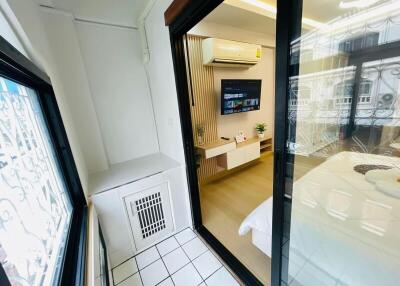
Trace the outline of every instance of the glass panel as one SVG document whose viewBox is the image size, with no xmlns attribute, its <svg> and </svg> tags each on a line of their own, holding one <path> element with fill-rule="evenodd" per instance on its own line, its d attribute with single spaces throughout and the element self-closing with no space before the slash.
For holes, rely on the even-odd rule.
<svg viewBox="0 0 400 286">
<path fill-rule="evenodd" d="M 33 90 L 1 77 L 0 78 L 0 242 L 0 260 L 12 285 L 56 285 L 63 258 L 63 254 L 71 217 L 72 209 L 56 160 L 36 93 Z"/>
<path fill-rule="evenodd" d="M 243 48 L 241 33 L 233 33 L 231 40 L 237 39 L 232 43 L 221 35 L 221 39 L 206 38 L 195 33 L 187 36 L 185 49 L 190 96 L 190 113 L 196 154 L 197 172 L 202 225 L 248 269 L 250 273 L 264 285 L 270 285 L 271 277 L 271 251 L 273 172 L 274 156 L 273 152 L 274 100 L 274 49 L 262 46 L 253 46 L 255 55 L 260 60 L 256 65 L 243 67 L 205 65 L 203 61 L 203 47 L 216 41 L 221 50 L 247 50 L 252 55 L 251 49 Z M 242 30 L 252 31 L 258 25 L 247 22 L 250 12 L 239 8 L 234 17 L 228 17 L 233 25 L 236 22 L 246 23 Z M 205 18 L 226 14 L 226 4 L 222 4 Z M 194 30 L 201 30 L 208 25 L 207 21 L 194 26 Z M 269 29 L 275 31 L 274 21 L 268 21 Z M 253 45 L 259 41 L 253 38 L 246 38 Z M 218 26 L 206 31 L 211 36 Z M 307 88 L 300 91 L 307 95 Z M 275 6 L 276 1 L 269 1 Z"/>
<path fill-rule="evenodd" d="M 320 14 L 321 5 L 316 0 L 303 0 L 302 35 L 291 43 L 291 68 L 289 98 L 288 170 L 286 188 L 285 218 L 287 234 L 283 246 L 282 285 L 363 285 L 397 285 L 400 280 L 400 199 L 400 130 L 399 126 L 400 32 L 400 1 L 355 1 L 351 0 L 337 1 L 325 1 L 331 9 Z"/>
</svg>

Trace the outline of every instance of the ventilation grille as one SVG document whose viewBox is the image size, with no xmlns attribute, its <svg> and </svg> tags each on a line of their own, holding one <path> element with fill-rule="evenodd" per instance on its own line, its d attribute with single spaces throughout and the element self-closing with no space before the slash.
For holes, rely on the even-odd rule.
<svg viewBox="0 0 400 286">
<path fill-rule="evenodd" d="M 151 195 L 147 196 L 135 201 L 135 206 L 139 221 L 142 237 L 144 239 L 166 228 L 166 223 L 163 210 L 161 194 L 162 193 L 158 192 Z"/>
<path fill-rule="evenodd" d="M 127 218 L 129 221 L 132 237 L 137 251 L 141 250 L 171 234 L 174 229 L 174 225 L 171 207 L 171 202 L 169 186 L 167 182 L 163 182 L 155 185 L 140 186 L 144 189 L 135 190 L 137 191 L 132 193 L 133 187 L 126 190 L 130 192 L 122 197 L 124 201 Z"/>
</svg>

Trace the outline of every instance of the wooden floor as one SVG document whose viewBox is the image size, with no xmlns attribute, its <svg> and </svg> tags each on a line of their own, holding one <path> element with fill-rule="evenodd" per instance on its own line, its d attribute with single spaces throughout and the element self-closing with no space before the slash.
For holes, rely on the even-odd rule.
<svg viewBox="0 0 400 286">
<path fill-rule="evenodd" d="M 265 285 L 270 285 L 270 272 L 271 262 L 270 258 L 252 244 L 251 239 L 251 232 L 244 236 L 238 236 L 238 230 L 240 225 L 247 215 L 265 200 L 272 196 L 273 184 L 273 155 L 270 153 L 262 156 L 259 160 L 246 168 L 200 187 L 202 216 L 203 223 L 208 230 L 228 249 Z"/>
</svg>

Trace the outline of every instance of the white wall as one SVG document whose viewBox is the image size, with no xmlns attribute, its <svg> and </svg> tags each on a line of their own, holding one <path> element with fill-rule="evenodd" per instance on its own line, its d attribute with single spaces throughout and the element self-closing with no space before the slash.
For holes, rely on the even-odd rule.
<svg viewBox="0 0 400 286">
<path fill-rule="evenodd" d="M 0 2 L 1 9 L 12 24 L 12 28 L 16 31 L 28 56 L 50 76 L 78 170 L 84 190 L 87 190 L 89 173 L 107 169 L 109 165 L 158 151 L 157 135 L 146 76 L 140 57 L 140 46 L 137 29 L 128 29 L 107 25 L 99 25 L 77 22 L 71 13 L 52 9 L 39 7 L 34 0 L 12 0 Z"/>
<path fill-rule="evenodd" d="M 50 5 L 62 10 L 70 11 L 76 18 L 102 22 L 117 25 L 135 27 L 136 25 L 136 19 L 146 3 L 147 0 L 120 0 L 116 1 L 108 0 L 57 0 L 35 0 L 48 6 L 47 1 L 51 1 Z"/>
<path fill-rule="evenodd" d="M 185 163 L 178 106 L 176 89 L 168 27 L 164 25 L 164 12 L 170 4 L 171 0 L 158 0 L 153 7 L 150 13 L 146 19 L 146 32 L 148 39 L 150 54 L 150 61 L 147 66 L 149 77 L 149 82 L 154 106 L 155 116 L 159 138 L 160 151 L 183 164 Z"/>
<path fill-rule="evenodd" d="M 272 135 L 274 126 L 274 109 L 275 59 L 275 35 L 255 32 L 240 29 L 235 27 L 204 21 L 199 23 L 189 31 L 189 34 L 204 37 L 213 37 L 262 45 L 263 49 L 262 60 L 257 64 L 249 69 L 227 68 L 214 68 L 214 84 L 216 95 L 217 105 L 218 135 L 231 138 L 236 135 L 239 130 L 243 130 L 248 137 L 257 136 L 254 128 L 255 124 L 264 122 L 267 123 L 267 130 L 266 134 Z M 221 79 L 262 79 L 262 89 L 260 110 L 237 114 L 220 116 L 221 100 L 220 95 L 221 83 Z"/>
<path fill-rule="evenodd" d="M 91 96 L 91 92 L 86 71 L 81 54 L 78 38 L 75 31 L 75 27 L 72 15 L 66 13 L 58 12 L 53 9 L 41 9 L 41 14 L 49 44 L 50 51 L 53 57 L 52 63 L 53 67 L 52 83 L 57 85 L 67 101 L 73 117 L 72 119 L 75 127 L 78 138 L 78 143 L 84 155 L 84 159 L 89 173 L 107 169 L 108 165 L 102 138 L 97 120 L 96 111 L 93 104 Z"/>
<path fill-rule="evenodd" d="M 55 63 L 48 40 L 45 28 L 42 19 L 43 15 L 35 2 L 30 0 L 14 0 L 10 1 L 4 1 L 0 2 L 0 6 L 2 11 L 13 26 L 13 30 L 18 34 L 25 49 L 31 60 L 44 69 L 51 79 L 63 121 L 78 171 L 82 185 L 85 191 L 87 190 L 88 180 L 88 171 L 85 158 L 81 148 L 80 139 L 77 131 L 76 124 L 69 105 L 68 95 L 61 84 L 60 78 L 55 67 Z"/>
<path fill-rule="evenodd" d="M 114 164 L 150 154 L 159 151 L 151 100 L 144 68 L 141 59 L 141 49 L 138 30 L 76 21 L 76 26 L 84 62 L 87 71 L 95 107 L 109 163 Z"/>
<path fill-rule="evenodd" d="M 28 56 L 21 42 L 15 33 L 5 17 L 3 12 L 2 12 L 0 8 L 0 35 L 5 39 L 12 45 L 21 53 L 27 57 L 29 57 Z"/>
<path fill-rule="evenodd" d="M 268 48 L 263 48 L 260 62 L 248 69 L 236 68 L 228 68 L 214 67 L 214 80 L 215 94 L 218 106 L 216 111 L 217 115 L 218 135 L 231 138 L 237 134 L 239 130 L 244 131 L 248 138 L 253 137 L 257 135 L 254 129 L 256 123 L 261 123 L 265 122 L 267 125 L 266 135 L 273 135 L 274 119 L 274 83 L 275 79 L 274 60 L 274 49 Z M 262 79 L 260 106 L 260 110 L 240 113 L 227 115 L 221 115 L 221 79 Z"/>
<path fill-rule="evenodd" d="M 181 165 L 180 171 L 181 175 L 176 177 L 182 182 L 178 191 L 176 189 L 176 196 L 180 197 L 185 206 L 174 206 L 179 208 L 179 212 L 177 215 L 183 218 L 189 218 L 186 223 L 191 223 L 191 211 L 188 188 L 183 145 L 175 81 L 171 50 L 168 27 L 164 25 L 164 12 L 170 4 L 172 0 L 158 0 L 153 7 L 146 19 L 145 26 L 148 39 L 150 54 L 150 60 L 146 67 L 148 75 L 158 133 L 160 151 L 179 162 Z"/>
</svg>

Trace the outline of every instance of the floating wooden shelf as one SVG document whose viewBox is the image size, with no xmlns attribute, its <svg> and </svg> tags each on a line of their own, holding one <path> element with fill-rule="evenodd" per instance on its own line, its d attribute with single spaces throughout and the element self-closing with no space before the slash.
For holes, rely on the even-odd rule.
<svg viewBox="0 0 400 286">
<path fill-rule="evenodd" d="M 220 139 L 217 141 L 213 142 L 202 145 L 199 145 L 195 146 L 199 153 L 205 157 L 205 159 L 208 159 L 225 153 L 231 150 L 237 149 L 236 148 L 236 144 L 234 140 L 226 140 Z"/>
<path fill-rule="evenodd" d="M 260 151 L 264 152 L 267 151 L 272 151 L 272 137 L 264 137 L 266 138 L 261 138 L 259 139 L 260 143 Z"/>
</svg>

